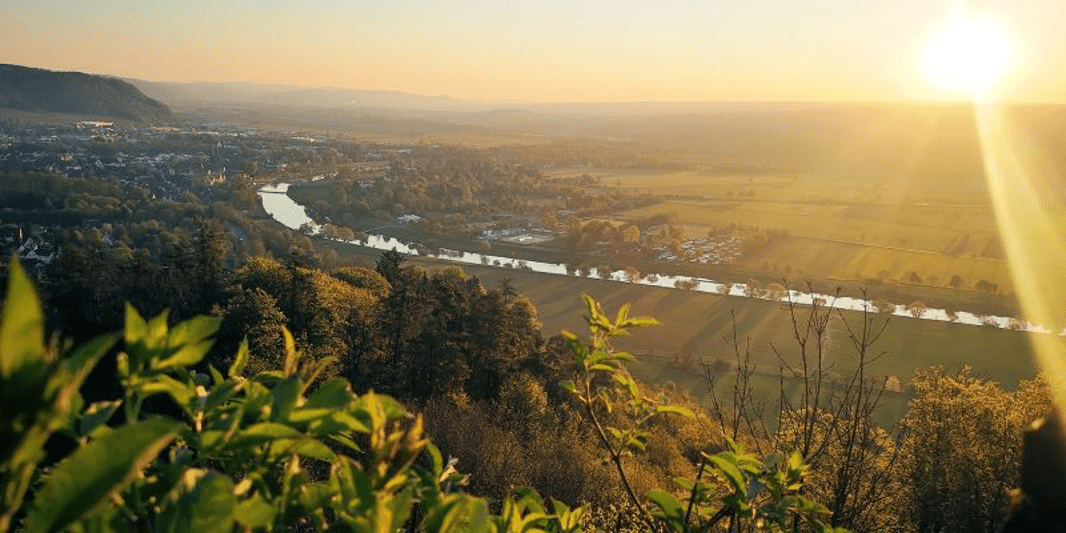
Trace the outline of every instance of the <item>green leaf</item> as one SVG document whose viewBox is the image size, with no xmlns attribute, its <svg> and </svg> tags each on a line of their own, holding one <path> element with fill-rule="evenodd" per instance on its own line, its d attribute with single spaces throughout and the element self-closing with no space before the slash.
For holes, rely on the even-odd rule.
<svg viewBox="0 0 1066 533">
<path fill-rule="evenodd" d="M 196 396 L 195 387 L 186 384 L 176 380 L 167 375 L 160 374 L 152 378 L 152 380 L 139 386 L 139 392 L 146 396 L 159 393 L 165 393 L 170 395 L 179 406 L 188 411 L 193 398 Z"/>
<path fill-rule="evenodd" d="M 667 492 L 657 489 L 646 492 L 646 497 L 658 508 L 661 518 L 676 531 L 684 531 L 684 512 L 680 503 L 674 496 Z"/>
<path fill-rule="evenodd" d="M 306 408 L 314 408 L 339 409 L 343 408 L 353 401 L 354 397 L 350 391 L 349 382 L 342 378 L 334 378 L 318 387 L 308 398 L 304 406 Z"/>
<path fill-rule="evenodd" d="M 296 408 L 291 411 L 287 418 L 287 422 L 295 426 L 303 427 L 303 425 L 331 417 L 336 412 L 331 409 L 319 408 L 315 409 L 301 408 Z"/>
<path fill-rule="evenodd" d="M 635 381 L 628 374 L 621 372 L 613 374 L 612 378 L 618 383 L 624 386 L 630 397 L 635 398 L 639 397 L 639 390 Z"/>
<path fill-rule="evenodd" d="M 279 458 L 290 456 L 294 454 L 304 457 L 323 460 L 329 462 L 335 461 L 336 457 L 329 447 L 318 440 L 310 438 L 303 438 L 299 439 L 279 439 L 272 441 L 270 451 L 270 457 Z"/>
<path fill-rule="evenodd" d="M 154 362 L 153 367 L 157 369 L 180 368 L 194 365 L 200 362 L 209 351 L 213 344 L 213 340 L 206 340 L 183 345 L 174 353 L 168 357 L 158 362 Z"/>
<path fill-rule="evenodd" d="M 132 345 L 143 341 L 148 336 L 148 327 L 146 322 L 132 305 L 127 302 L 125 308 L 125 330 L 124 332 L 126 344 Z"/>
<path fill-rule="evenodd" d="M 676 414 L 691 419 L 696 418 L 692 411 L 684 407 L 671 405 L 661 405 L 656 407 L 655 410 L 656 414 L 663 414 L 667 413 Z"/>
<path fill-rule="evenodd" d="M 264 528 L 273 523 L 278 511 L 276 507 L 263 500 L 262 496 L 256 495 L 237 504 L 234 514 L 238 522 L 242 525 L 248 528 L 255 529 Z"/>
<path fill-rule="evenodd" d="M 234 437 L 230 444 L 232 447 L 237 448 L 257 445 L 277 439 L 290 438 L 298 438 L 302 436 L 296 429 L 282 424 L 266 422 L 252 425 L 239 431 Z"/>
<path fill-rule="evenodd" d="M 167 445 L 181 426 L 178 422 L 156 418 L 119 428 L 79 449 L 58 465 L 46 479 L 27 516 L 27 533 L 40 533 L 63 530 L 73 522 L 83 518 L 112 492 L 120 490 Z"/>
<path fill-rule="evenodd" d="M 195 487 L 181 496 L 171 513 L 165 514 L 161 531 L 177 533 L 187 532 L 206 533 L 226 533 L 233 530 L 234 514 L 236 502 L 233 483 L 228 477 L 217 473 L 209 472 L 195 481 Z M 189 471 L 187 476 L 193 472 Z"/>
<path fill-rule="evenodd" d="M 554 511 L 556 515 L 563 516 L 568 514 L 572 511 L 565 503 L 551 498 L 551 502 L 553 507 L 553 511 Z"/>
<path fill-rule="evenodd" d="M 622 325 L 627 319 L 630 307 L 630 304 L 627 302 L 622 305 L 618 310 L 616 317 L 615 324 L 618 325 Z"/>
<path fill-rule="evenodd" d="M 463 494 L 449 494 L 443 498 L 439 504 L 428 510 L 426 517 L 423 521 L 421 530 L 434 532 L 449 533 L 456 531 L 471 532 L 477 532 L 488 531 L 487 516 L 487 511 L 482 500 L 472 498 Z"/>
<path fill-rule="evenodd" d="M 743 474 L 734 462 L 722 456 L 723 454 L 711 455 L 706 457 L 719 474 L 721 474 L 733 487 L 735 491 L 746 498 L 747 496 L 747 489 L 744 480 Z"/>
<path fill-rule="evenodd" d="M 541 497 L 535 490 L 529 487 L 521 486 L 513 488 L 515 495 L 515 500 L 523 505 L 530 510 L 537 513 L 544 514 L 545 511 Z"/>
<path fill-rule="evenodd" d="M 203 408 L 204 411 L 209 411 L 228 401 L 233 397 L 236 390 L 244 385 L 242 383 L 231 381 L 224 381 L 211 389 L 204 401 Z"/>
<path fill-rule="evenodd" d="M 183 346 L 201 341 L 215 334 L 218 330 L 221 324 L 221 319 L 217 317 L 199 315 L 176 325 L 168 332 L 168 346 L 173 347 Z"/>
<path fill-rule="evenodd" d="M 10 265 L 8 285 L 2 320 L 0 324 L 0 378 L 10 378 L 27 366 L 43 363 L 45 355 L 44 336 L 44 318 L 40 303 L 32 285 L 16 258 L 12 257 Z"/>
<path fill-rule="evenodd" d="M 403 417 L 407 414 L 402 404 L 401 404 L 393 398 L 387 395 L 379 394 L 370 391 L 359 398 L 355 403 L 354 407 L 358 410 L 376 410 L 380 409 L 381 414 L 384 414 L 386 420 L 390 420 Z"/>
<path fill-rule="evenodd" d="M 77 419 L 77 430 L 79 436 L 89 435 L 95 429 L 108 421 L 121 405 L 122 399 L 108 402 L 97 402 L 90 405 Z"/>
<path fill-rule="evenodd" d="M 435 479 L 436 478 L 439 482 L 444 470 L 444 463 L 442 454 L 436 446 L 431 443 L 427 443 L 426 450 L 430 457 L 431 463 L 431 471 Z"/>
<path fill-rule="evenodd" d="M 272 419 L 276 421 L 282 420 L 286 420 L 297 403 L 302 386 L 300 378 L 294 375 L 278 383 L 272 390 Z"/>
<path fill-rule="evenodd" d="M 155 348 L 163 346 L 166 340 L 168 327 L 167 323 L 169 315 L 169 310 L 164 310 L 163 312 L 149 320 L 147 326 L 147 335 L 146 339 L 148 347 Z"/>
<path fill-rule="evenodd" d="M 212 363 L 208 365 L 209 372 L 211 376 L 213 385 L 217 386 L 225 381 L 225 377 L 221 373 Z"/>
<path fill-rule="evenodd" d="M 228 373 L 231 378 L 234 378 L 241 375 L 250 358 L 249 354 L 248 341 L 246 336 L 241 343 L 233 363 L 228 370 Z"/>
<path fill-rule="evenodd" d="M 596 302 L 592 297 L 587 294 L 582 294 L 581 296 L 586 306 L 587 315 L 590 323 L 598 321 L 602 315 Z"/>
<path fill-rule="evenodd" d="M 560 382 L 560 387 L 568 392 L 573 393 L 576 391 L 576 385 L 573 380 L 565 380 Z"/>
<path fill-rule="evenodd" d="M 646 327 L 658 325 L 660 323 L 657 319 L 650 317 L 639 317 L 635 318 L 629 319 L 625 322 L 624 326 L 629 327 Z"/>
<path fill-rule="evenodd" d="M 285 376 L 291 376 L 295 374 L 298 369 L 299 358 L 299 354 L 295 346 L 295 341 L 290 331 L 284 326 L 282 330 L 284 338 L 285 352 L 286 354 L 283 371 Z"/>
<path fill-rule="evenodd" d="M 313 512 L 321 509 L 326 506 L 328 501 L 338 493 L 337 489 L 328 481 L 312 483 L 305 483 L 299 486 L 297 500 L 300 506 L 304 510 Z M 396 532 L 396 529 L 391 530 Z"/>
<path fill-rule="evenodd" d="M 327 434 L 348 433 L 354 432 L 366 434 L 372 432 L 369 426 L 355 417 L 343 411 L 335 411 L 327 419 L 318 421 L 310 429 L 317 434 Z"/>
</svg>

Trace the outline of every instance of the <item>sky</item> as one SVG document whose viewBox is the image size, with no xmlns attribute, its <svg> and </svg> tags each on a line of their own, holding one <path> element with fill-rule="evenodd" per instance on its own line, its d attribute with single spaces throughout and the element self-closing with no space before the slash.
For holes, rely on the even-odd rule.
<svg viewBox="0 0 1066 533">
<path fill-rule="evenodd" d="M 965 99 L 967 92 L 932 84 L 926 66 L 929 46 L 939 31 L 962 12 L 999 25 L 1010 41 L 1010 66 L 988 91 L 997 101 L 1066 102 L 1066 0 L 738 0 L 574 1 L 410 0 L 289 0 L 163 2 L 155 0 L 5 0 L 0 3 L 0 62 L 60 70 L 73 70 L 158 81 L 216 81 L 391 90 L 494 101 L 901 101 Z"/>
</svg>

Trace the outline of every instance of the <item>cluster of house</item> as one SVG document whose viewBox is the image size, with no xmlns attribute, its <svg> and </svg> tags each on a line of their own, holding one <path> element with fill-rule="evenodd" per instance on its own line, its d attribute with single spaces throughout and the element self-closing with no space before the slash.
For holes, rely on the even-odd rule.
<svg viewBox="0 0 1066 533">
<path fill-rule="evenodd" d="M 324 145 L 310 146 L 297 135 L 262 134 L 253 128 L 223 125 L 120 127 L 111 122 L 83 121 L 74 124 L 0 125 L 0 171 L 46 172 L 71 177 L 108 177 L 123 183 L 146 186 L 158 197 L 176 199 L 190 190 L 190 186 L 203 182 L 216 186 L 237 176 L 285 169 L 290 162 L 306 160 L 309 152 L 324 152 L 330 149 Z"/>
<path fill-rule="evenodd" d="M 46 228 L 36 228 L 33 233 L 24 230 L 22 226 L 14 224 L 2 224 L 0 228 L 0 252 L 5 259 L 17 255 L 24 269 L 32 274 L 38 272 L 58 257 L 50 230 Z"/>
<path fill-rule="evenodd" d="M 731 234 L 698 239 L 689 239 L 682 242 L 680 256 L 666 244 L 657 248 L 659 260 L 670 262 L 688 262 L 713 265 L 732 264 L 740 259 L 743 249 L 743 239 L 737 235 Z"/>
<path fill-rule="evenodd" d="M 496 241 L 528 245 L 540 244 L 551 241 L 559 236 L 559 232 L 537 227 L 506 227 L 502 228 L 489 228 L 482 231 L 478 238 L 485 241 Z"/>
</svg>

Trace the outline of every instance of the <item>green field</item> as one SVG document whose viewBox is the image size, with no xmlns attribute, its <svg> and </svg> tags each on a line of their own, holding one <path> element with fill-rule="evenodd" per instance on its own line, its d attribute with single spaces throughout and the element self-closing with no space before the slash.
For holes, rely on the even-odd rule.
<svg viewBox="0 0 1066 533">
<path fill-rule="evenodd" d="M 602 303 L 610 315 L 622 303 L 631 302 L 634 313 L 656 316 L 661 325 L 634 332 L 633 337 L 618 340 L 617 347 L 637 353 L 641 360 L 634 368 L 635 375 L 649 382 L 674 385 L 707 403 L 708 391 L 701 363 L 712 363 L 718 359 L 734 362 L 734 354 L 728 342 L 735 318 L 738 337 L 749 346 L 757 372 L 751 381 L 757 395 L 773 410 L 781 386 L 778 375 L 780 364 L 773 347 L 794 363 L 797 354 L 788 313 L 780 303 L 618 283 L 467 265 L 464 269 L 491 287 L 507 279 L 536 304 L 546 336 L 564 329 L 583 332 L 583 305 L 578 296 L 585 291 Z M 898 317 L 892 318 L 881 340 L 872 348 L 877 355 L 870 372 L 878 379 L 896 375 L 906 387 L 916 368 L 940 365 L 952 372 L 966 365 L 974 367 L 974 373 L 1013 389 L 1019 380 L 1035 376 L 1036 364 L 1026 333 Z M 836 374 L 845 375 L 855 366 L 855 354 L 849 343 L 843 324 L 838 319 L 830 327 L 828 361 Z M 907 389 L 899 393 L 886 392 L 878 421 L 886 425 L 892 424 L 906 411 Z M 726 376 L 714 385 L 721 399 L 729 394 L 733 378 Z M 785 380 L 786 394 L 795 395 L 799 383 Z M 860 315 L 847 311 L 842 317 L 856 325 Z M 441 263 L 417 259 L 431 269 L 439 267 Z M 808 311 L 800 307 L 801 317 Z"/>
<path fill-rule="evenodd" d="M 748 197 L 739 194 L 753 192 L 756 200 L 799 201 L 858 202 L 893 205 L 918 203 L 988 206 L 987 185 L 981 180 L 969 180 L 961 183 L 958 179 L 923 179 L 903 174 L 890 175 L 863 173 L 782 173 L 760 172 L 729 173 L 699 170 L 655 170 L 635 169 L 615 170 L 576 168 L 565 168 L 545 172 L 547 178 L 588 175 L 599 179 L 601 186 L 617 187 L 662 195 L 693 196 L 719 199 Z"/>
<path fill-rule="evenodd" d="M 587 171 L 570 169 L 554 171 L 549 177 L 564 177 L 587 173 L 599 179 L 599 187 L 616 187 L 664 197 L 660 202 L 615 215 L 617 221 L 637 221 L 657 215 L 670 214 L 687 238 L 704 238 L 710 231 L 737 226 L 779 234 L 769 244 L 742 257 L 737 266 L 776 275 L 839 280 L 883 279 L 913 281 L 910 272 L 918 274 L 921 285 L 944 286 L 956 275 L 963 279 L 963 289 L 972 289 L 980 279 L 996 284 L 1003 293 L 1014 291 L 1009 269 L 999 242 L 997 222 L 983 181 L 918 180 L 900 176 L 878 178 L 874 176 L 724 174 L 700 171 Z M 1066 265 L 1058 264 L 1048 276 L 1066 277 Z"/>
<path fill-rule="evenodd" d="M 782 273 L 787 266 L 797 276 L 824 279 L 880 279 L 901 280 L 911 271 L 918 273 L 926 284 L 944 286 L 955 275 L 961 276 L 966 286 L 972 288 L 973 284 L 982 279 L 998 284 L 1001 289 L 1010 290 L 1012 285 L 1008 268 L 1004 260 L 967 256 L 958 256 L 920 250 L 868 246 L 860 244 L 790 236 L 778 240 L 744 259 L 743 263 L 753 268 L 759 268 L 765 264 L 776 266 L 775 270 Z"/>
<path fill-rule="evenodd" d="M 469 266 L 463 268 L 491 286 L 507 279 L 535 303 L 547 334 L 566 329 L 581 331 L 583 310 L 579 295 L 585 291 L 602 303 L 609 312 L 625 302 L 631 303 L 635 313 L 655 316 L 662 323 L 619 341 L 619 346 L 643 355 L 669 360 L 680 354 L 697 356 L 708 362 L 718 359 L 732 360 L 733 355 L 725 339 L 731 334 L 735 315 L 738 334 L 743 339 L 750 338 L 752 358 L 762 369 L 776 373 L 779 363 L 770 344 L 786 354 L 794 353 L 790 318 L 781 303 L 619 283 L 483 267 Z M 1008 386 L 1035 373 L 1035 362 L 1025 333 L 1005 330 L 899 317 L 892 317 L 888 329 L 874 349 L 880 354 L 872 369 L 881 376 L 896 375 L 906 382 L 916 368 L 937 365 L 953 370 L 970 363 L 979 374 Z M 843 373 L 854 363 L 854 354 L 846 338 L 844 326 L 838 320 L 831 325 L 829 357 Z M 847 312 L 842 315 L 849 323 L 857 324 L 859 313 Z"/>
<path fill-rule="evenodd" d="M 780 385 L 777 375 L 781 365 L 772 347 L 794 362 L 797 352 L 787 311 L 779 304 L 763 301 L 556 276 L 468 267 L 468 271 L 492 285 L 507 278 L 536 303 L 547 334 L 563 329 L 582 331 L 582 305 L 577 295 L 586 291 L 612 312 L 620 303 L 631 302 L 635 313 L 653 315 L 662 323 L 618 342 L 619 347 L 639 353 L 642 362 L 633 370 L 642 379 L 661 384 L 671 383 L 707 401 L 707 384 L 698 364 L 685 364 L 686 358 L 709 363 L 717 359 L 734 361 L 734 354 L 727 340 L 731 335 L 735 315 L 738 336 L 749 345 L 758 372 L 752 383 L 762 402 L 775 403 Z M 1018 380 L 1034 376 L 1037 366 L 1025 333 L 905 318 L 893 317 L 880 341 L 874 347 L 878 359 L 872 364 L 872 374 L 880 378 L 895 375 L 906 385 L 916 368 L 940 365 L 951 371 L 971 364 L 976 373 L 1013 389 Z M 843 325 L 836 321 L 830 328 L 829 358 L 836 373 L 844 375 L 855 366 L 855 354 L 847 339 Z M 908 393 L 886 393 L 884 406 L 877 420 L 889 425 L 905 412 Z M 732 381 L 728 376 L 715 385 L 720 398 L 728 396 Z M 794 394 L 798 383 L 785 381 L 786 394 Z M 848 312 L 843 317 L 856 325 L 860 315 Z"/>
</svg>

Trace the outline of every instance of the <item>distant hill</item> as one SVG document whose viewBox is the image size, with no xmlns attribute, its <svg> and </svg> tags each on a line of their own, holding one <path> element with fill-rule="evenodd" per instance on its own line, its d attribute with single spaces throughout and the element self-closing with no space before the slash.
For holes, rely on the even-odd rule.
<svg viewBox="0 0 1066 533">
<path fill-rule="evenodd" d="M 173 118 L 171 110 L 164 104 L 147 96 L 134 86 L 119 79 L 76 72 L 59 72 L 0 63 L 0 107 L 36 112 L 46 112 L 109 117 L 145 123 L 165 121 Z"/>
<path fill-rule="evenodd" d="M 330 87 L 315 88 L 280 85 L 264 85 L 248 83 L 208 82 L 158 82 L 133 79 L 125 79 L 148 95 L 172 105 L 193 104 L 245 104 L 278 105 L 301 107 L 408 109 L 445 111 L 472 108 L 483 109 L 487 104 L 457 99 L 446 96 L 422 95 L 397 91 L 349 89 Z"/>
</svg>

